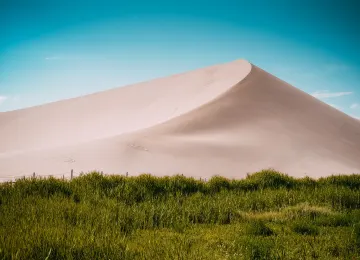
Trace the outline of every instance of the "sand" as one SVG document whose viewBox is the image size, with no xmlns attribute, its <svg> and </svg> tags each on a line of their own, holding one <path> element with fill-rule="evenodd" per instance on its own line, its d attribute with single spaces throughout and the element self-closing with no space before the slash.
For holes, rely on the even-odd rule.
<svg viewBox="0 0 360 260">
<path fill-rule="evenodd" d="M 266 72 L 242 59 L 231 62 L 85 96 L 15 111 L 0 113 L 0 181 L 34 173 L 41 175 L 69 176 L 71 168 L 77 173 L 98 170 L 108 173 L 137 175 L 143 172 L 161 176 L 180 173 L 189 176 L 208 178 L 214 175 L 220 175 L 231 178 L 242 178 L 248 173 L 267 168 L 272 168 L 297 177 L 308 176 L 316 178 L 333 174 L 360 173 L 360 122 Z"/>
</svg>

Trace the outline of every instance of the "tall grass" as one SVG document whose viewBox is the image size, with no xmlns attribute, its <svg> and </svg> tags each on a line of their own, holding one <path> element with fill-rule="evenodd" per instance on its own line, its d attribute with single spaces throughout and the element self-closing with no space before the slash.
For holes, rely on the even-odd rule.
<svg viewBox="0 0 360 260">
<path fill-rule="evenodd" d="M 217 175 L 207 182 L 179 175 L 170 177 L 157 177 L 146 174 L 135 177 L 104 175 L 94 172 L 69 180 L 48 179 L 36 178 L 19 180 L 14 183 L 0 183 L 0 259 L 300 259 L 318 258 L 323 259 L 349 259 L 360 257 L 360 175 L 333 176 L 316 180 L 309 178 L 297 179 L 272 170 L 265 170 L 248 176 L 241 180 L 230 180 Z"/>
</svg>

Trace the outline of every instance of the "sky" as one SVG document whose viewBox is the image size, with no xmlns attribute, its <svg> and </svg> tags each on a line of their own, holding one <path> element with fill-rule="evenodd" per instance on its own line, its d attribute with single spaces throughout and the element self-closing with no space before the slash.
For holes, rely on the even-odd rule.
<svg viewBox="0 0 360 260">
<path fill-rule="evenodd" d="M 352 116 L 360 118 L 360 15 L 360 1 L 286 0 L 237 0 L 207 1 L 191 0 L 173 1 L 141 0 L 137 1 L 91 0 L 0 0 L 0 112 L 8 111 L 78 96 L 221 63 L 243 58 L 308 93 Z"/>
</svg>

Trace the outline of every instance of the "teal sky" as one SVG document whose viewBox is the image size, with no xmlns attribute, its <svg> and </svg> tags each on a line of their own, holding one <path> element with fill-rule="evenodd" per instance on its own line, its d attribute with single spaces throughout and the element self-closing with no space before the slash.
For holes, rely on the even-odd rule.
<svg viewBox="0 0 360 260">
<path fill-rule="evenodd" d="M 7 111 L 77 96 L 206 66 L 244 58 L 278 77 L 334 106 L 352 116 L 360 117 L 360 29 L 360 1 L 285 0 L 211 1 L 184 0 L 180 1 L 103 1 L 81 0 L 76 1 L 62 0 L 0 0 L 0 111 Z"/>
</svg>

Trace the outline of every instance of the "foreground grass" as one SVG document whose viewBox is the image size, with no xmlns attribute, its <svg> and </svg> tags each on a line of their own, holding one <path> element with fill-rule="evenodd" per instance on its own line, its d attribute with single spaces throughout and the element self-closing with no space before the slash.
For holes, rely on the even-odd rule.
<svg viewBox="0 0 360 260">
<path fill-rule="evenodd" d="M 69 181 L 53 179 L 38 179 L 18 180 L 14 184 L 6 183 L 0 184 L 0 259 L 314 259 L 360 259 L 360 175 L 335 176 L 313 180 L 309 178 L 295 179 L 269 169 L 249 176 L 242 180 L 230 180 L 220 177 L 213 177 L 210 181 L 206 182 L 180 176 L 158 178 L 148 175 L 143 175 L 136 177 L 106 176 L 96 173 L 87 174 Z"/>
</svg>

